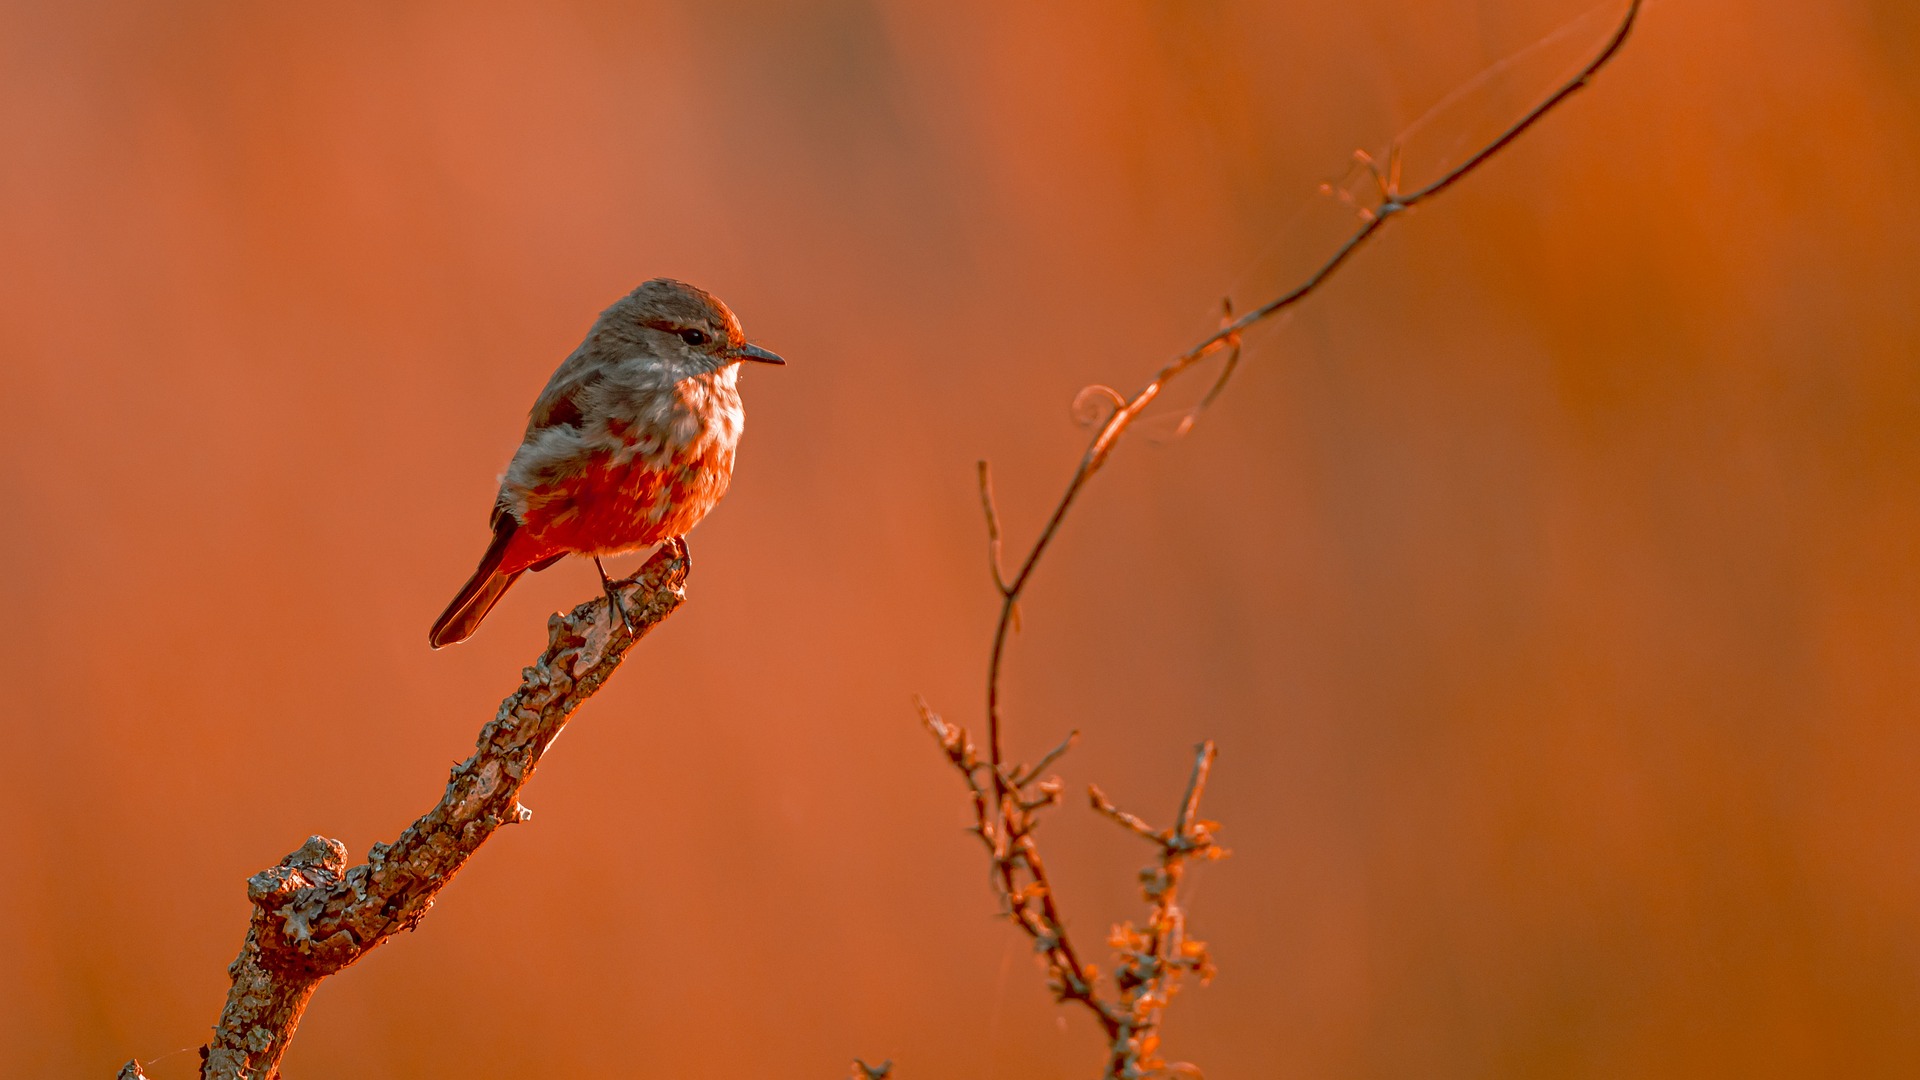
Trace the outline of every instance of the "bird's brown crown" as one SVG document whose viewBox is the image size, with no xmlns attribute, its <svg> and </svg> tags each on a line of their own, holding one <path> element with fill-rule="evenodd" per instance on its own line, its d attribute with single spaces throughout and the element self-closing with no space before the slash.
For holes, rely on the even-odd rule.
<svg viewBox="0 0 1920 1080">
<path fill-rule="evenodd" d="M 737 317 L 719 298 L 695 286 L 674 279 L 658 278 L 647 281 L 609 307 L 600 317 L 601 325 L 625 336 L 648 329 L 676 335 L 696 331 L 726 346 L 739 346 L 745 339 Z"/>
</svg>

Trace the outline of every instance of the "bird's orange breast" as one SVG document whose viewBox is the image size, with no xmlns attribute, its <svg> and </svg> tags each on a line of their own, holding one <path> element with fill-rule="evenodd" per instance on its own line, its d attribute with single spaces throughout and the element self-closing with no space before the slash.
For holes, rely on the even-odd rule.
<svg viewBox="0 0 1920 1080">
<path fill-rule="evenodd" d="M 504 570 L 523 569 L 559 553 L 601 555 L 636 550 L 688 532 L 719 500 L 728 486 L 734 459 L 734 446 L 717 439 L 700 439 L 664 457 L 629 456 L 605 449 L 586 454 L 577 468 L 555 478 L 528 501 L 524 519 L 508 553 Z"/>
</svg>

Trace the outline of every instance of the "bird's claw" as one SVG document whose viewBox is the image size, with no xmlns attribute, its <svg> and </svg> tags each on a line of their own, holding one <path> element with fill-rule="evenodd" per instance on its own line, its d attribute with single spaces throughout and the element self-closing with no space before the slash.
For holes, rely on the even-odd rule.
<svg viewBox="0 0 1920 1080">
<path fill-rule="evenodd" d="M 634 638 L 635 632 L 626 607 L 620 596 L 618 588 L 608 576 L 598 556 L 594 556 L 594 561 L 600 575 L 609 610 L 609 623 L 611 627 L 612 615 L 617 612 L 619 619 L 629 638 Z"/>
<path fill-rule="evenodd" d="M 625 606 L 616 590 L 609 594 L 609 602 L 612 610 L 618 612 L 620 622 L 630 639 L 635 636 L 636 631 Z"/>
</svg>

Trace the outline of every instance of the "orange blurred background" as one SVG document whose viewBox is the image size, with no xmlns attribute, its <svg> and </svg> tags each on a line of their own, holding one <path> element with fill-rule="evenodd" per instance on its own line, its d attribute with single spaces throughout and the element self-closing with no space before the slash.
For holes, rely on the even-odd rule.
<svg viewBox="0 0 1920 1080">
<path fill-rule="evenodd" d="M 0 1073 L 102 1077 L 136 1054 L 163 1080 L 191 1076 L 248 917 L 242 881 L 318 831 L 363 854 L 425 809 L 543 639 L 546 613 L 597 593 L 583 562 L 525 579 L 471 644 L 432 654 L 424 632 L 484 547 L 487 504 L 534 393 L 602 307 L 646 276 L 675 275 L 717 291 L 790 366 L 746 379 L 750 422 L 732 495 L 693 536 L 692 599 L 579 715 L 526 794 L 535 819 L 491 842 L 420 927 L 321 988 L 286 1065 L 300 1077 L 842 1076 L 850 1056 L 894 1057 L 904 1078 L 1090 1076 L 1100 1056 L 1092 1024 L 1049 1003 L 1025 942 L 999 921 L 957 783 L 914 718 L 911 695 L 976 724 L 993 603 L 971 470 L 992 458 L 1012 545 L 1028 541 L 1081 449 L 1066 403 L 1090 381 L 1128 387 L 1211 326 L 1223 290 L 1246 308 L 1288 285 L 1353 219 L 1316 189 L 1466 83 L 1470 91 L 1407 136 L 1408 179 L 1431 176 L 1577 64 L 1619 9 L 1570 0 L 885 4 L 744 2 L 635 5 L 9 3 L 0 9 L 1 644 L 12 777 L 0 837 Z M 1219 1077 L 1920 1076 L 1920 308 L 1915 307 L 1920 18 L 1907 0 L 1765 5 L 1656 0 L 1616 65 L 1505 156 L 1388 232 L 1284 324 L 1259 333 L 1237 380 L 1191 437 L 1170 442 L 1165 417 L 1121 448 L 1041 568 L 1009 671 L 1013 749 L 1028 757 L 1080 727 L 1063 776 L 1166 820 L 1200 737 L 1222 746 L 1209 805 L 1236 857 L 1197 872 L 1192 917 L 1223 969 L 1173 1008 L 1167 1048 Z M 1144 848 L 1074 799 L 1043 830 L 1065 907 L 1089 952 L 1136 904 Z M 1472 81 L 1572 21 L 1574 30 Z"/>
</svg>

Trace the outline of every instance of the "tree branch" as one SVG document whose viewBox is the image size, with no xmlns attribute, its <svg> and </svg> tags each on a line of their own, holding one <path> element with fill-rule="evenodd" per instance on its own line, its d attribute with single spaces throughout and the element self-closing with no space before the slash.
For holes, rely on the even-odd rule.
<svg viewBox="0 0 1920 1080">
<path fill-rule="evenodd" d="M 636 632 L 630 637 L 603 596 L 549 620 L 549 644 L 481 732 L 473 755 L 453 769 L 440 802 L 408 827 L 393 844 L 374 844 L 365 863 L 348 869 L 346 848 L 339 841 L 313 835 L 296 851 L 246 881 L 253 912 L 242 950 L 229 970 L 233 983 L 212 1042 L 201 1049 L 203 1080 L 273 1080 L 308 1002 L 322 980 L 352 964 L 396 932 L 414 928 L 446 885 L 486 839 L 503 826 L 527 821 L 532 814 L 516 797 L 577 707 L 602 687 L 635 642 L 682 604 L 689 561 L 684 543 L 675 539 L 662 546 L 638 573 L 615 586 Z M 138 1080 L 145 1074 L 131 1061 L 119 1073 L 121 1080 Z"/>
</svg>

